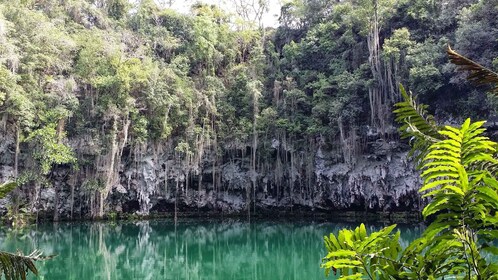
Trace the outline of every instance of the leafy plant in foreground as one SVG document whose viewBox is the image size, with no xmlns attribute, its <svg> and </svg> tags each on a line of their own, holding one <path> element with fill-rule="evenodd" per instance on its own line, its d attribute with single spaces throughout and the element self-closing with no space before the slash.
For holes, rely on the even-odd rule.
<svg viewBox="0 0 498 280">
<path fill-rule="evenodd" d="M 493 279 L 497 271 L 493 264 L 484 258 L 483 249 L 490 249 L 485 241 L 492 241 L 496 226 L 496 217 L 495 213 L 498 208 L 498 182 L 485 167 L 491 164 L 496 164 L 496 160 L 493 156 L 496 151 L 497 144 L 484 135 L 483 122 L 471 123 L 469 118 L 458 128 L 446 126 L 439 133 L 444 139 L 431 145 L 423 161 L 421 178 L 425 181 L 419 191 L 431 199 L 429 204 L 423 209 L 422 213 L 425 218 L 430 217 L 434 219 L 420 238 L 410 245 L 400 260 L 420 267 L 412 276 L 440 278 L 450 274 L 463 279 Z M 418 261 L 418 256 L 424 256 Z"/>
<path fill-rule="evenodd" d="M 430 145 L 431 144 L 441 140 L 441 135 L 437 132 L 441 129 L 436 123 L 432 115 L 428 114 L 427 109 L 428 106 L 424 104 L 418 104 L 412 94 L 408 94 L 402 85 L 400 85 L 400 91 L 403 101 L 396 104 L 394 112 L 396 116 L 395 120 L 399 123 L 401 123 L 399 130 L 402 139 L 410 138 L 412 148 L 408 156 L 414 157 L 419 164 L 424 157 Z"/>
<path fill-rule="evenodd" d="M 334 233 L 324 237 L 326 247 L 329 252 L 325 258 L 327 261 L 321 266 L 325 268 L 325 272 L 328 277 L 331 270 L 342 275 L 341 279 L 361 279 L 362 275 L 367 275 L 372 279 L 387 273 L 392 273 L 396 266 L 392 265 L 402 249 L 399 243 L 399 231 L 395 234 L 391 234 L 396 225 L 389 226 L 381 230 L 368 235 L 364 224 L 362 224 L 354 230 L 344 229 L 340 230 L 336 237 Z M 384 267 L 388 269 L 383 270 Z"/>
<path fill-rule="evenodd" d="M 483 122 L 471 123 L 468 118 L 460 128 L 446 126 L 438 132 L 438 138 L 445 138 L 430 145 L 427 153 L 422 161 L 422 177 L 424 183 L 420 190 L 424 197 L 430 197 L 431 201 L 423 210 L 422 215 L 433 220 L 421 237 L 413 242 L 404 250 L 400 250 L 398 235 L 389 235 L 395 227 L 391 226 L 366 236 L 363 225 L 353 231 L 343 230 L 336 236 L 325 237 L 325 243 L 329 253 L 324 259 L 324 266 L 327 274 L 331 269 L 339 271 L 342 279 L 410 279 L 438 279 L 448 275 L 463 279 L 498 279 L 498 268 L 483 256 L 485 251 L 496 253 L 498 249 L 491 245 L 498 235 L 497 218 L 496 211 L 498 207 L 498 182 L 485 167 L 487 163 L 496 164 L 496 159 L 492 157 L 496 150 L 497 144 L 484 136 Z M 352 234 L 358 232 L 362 234 Z"/>
<path fill-rule="evenodd" d="M 453 64 L 457 65 L 458 69 L 462 71 L 468 71 L 471 73 L 467 78 L 470 82 L 478 86 L 485 85 L 493 85 L 490 92 L 498 96 L 498 74 L 490 69 L 466 57 L 461 55 L 453 50 L 450 46 L 448 46 L 447 53 L 450 60 Z"/>
<path fill-rule="evenodd" d="M 52 258 L 54 256 L 43 256 L 41 252 L 35 249 L 30 255 L 25 256 L 20 253 L 15 254 L 6 252 L 0 251 L 0 280 L 3 276 L 7 280 L 16 280 L 21 279 L 26 280 L 27 272 L 30 271 L 34 274 L 38 276 L 38 271 L 35 265 L 34 266 L 34 261 L 45 260 Z M 7 194 L 17 187 L 17 184 L 14 182 L 9 182 L 0 184 L 0 199 L 5 198 Z"/>
<path fill-rule="evenodd" d="M 332 234 L 324 239 L 329 254 L 322 260 L 327 276 L 331 270 L 341 273 L 340 279 L 443 279 L 447 277 L 454 279 L 498 279 L 498 265 L 491 261 L 498 253 L 498 248 L 493 245 L 498 238 L 498 182 L 495 176 L 498 164 L 496 157 L 497 144 L 484 135 L 483 121 L 472 123 L 469 118 L 459 127 L 446 126 L 442 128 L 436 125 L 433 118 L 426 111 L 426 106 L 417 104 L 412 95 L 408 95 L 401 85 L 401 94 L 404 100 L 396 105 L 396 120 L 401 123 L 400 134 L 405 138 L 410 138 L 412 145 L 412 155 L 417 153 L 415 158 L 419 162 L 423 184 L 419 191 L 431 201 L 422 211 L 423 217 L 433 219 L 420 238 L 414 241 L 405 250 L 399 250 L 399 232 L 395 235 L 391 235 L 394 225 L 368 235 L 363 224 L 354 230 L 341 230 L 337 236 Z M 498 85 L 498 74 L 480 65 L 448 48 L 449 59 L 461 69 L 470 71 L 469 81 L 479 85 L 495 84 L 491 92 L 495 93 Z"/>
</svg>

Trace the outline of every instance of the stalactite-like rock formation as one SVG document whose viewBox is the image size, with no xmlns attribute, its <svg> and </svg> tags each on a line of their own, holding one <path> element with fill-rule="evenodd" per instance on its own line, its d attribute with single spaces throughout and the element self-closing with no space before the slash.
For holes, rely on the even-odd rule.
<svg viewBox="0 0 498 280">
<path fill-rule="evenodd" d="M 204 167 L 197 172 L 189 172 L 184 159 L 171 149 L 160 149 L 151 144 L 144 146 L 140 152 L 129 154 L 125 151 L 122 157 L 116 159 L 116 180 L 109 188 L 109 192 L 102 209 L 104 216 L 109 213 L 124 213 L 144 215 L 157 213 L 192 212 L 207 212 L 247 214 L 247 189 L 251 190 L 251 214 L 266 213 L 276 210 L 287 211 L 294 209 L 301 211 L 320 211 L 325 212 L 341 210 L 370 211 L 417 211 L 421 202 L 416 191 L 419 185 L 418 174 L 407 160 L 406 148 L 397 142 L 386 142 L 380 138 L 369 142 L 364 153 L 356 154 L 354 162 L 340 160 L 343 156 L 341 148 L 331 150 L 328 146 L 311 144 L 307 151 L 293 150 L 288 143 L 274 143 L 275 158 L 265 160 L 265 164 L 258 164 L 255 173 L 250 148 L 247 156 L 215 158 L 213 153 L 205 154 L 199 164 Z M 94 173 L 80 170 L 69 175 L 72 171 L 59 167 L 51 174 L 57 186 L 57 193 L 51 188 L 43 187 L 40 191 L 37 211 L 40 217 L 52 218 L 56 210 L 60 219 L 91 218 L 95 213 L 94 208 L 101 205 L 88 192 L 88 183 L 95 177 Z M 0 181 L 14 173 L 13 165 L 1 164 L 0 169 Z M 0 201 L 0 212 L 5 211 L 7 201 Z"/>
</svg>

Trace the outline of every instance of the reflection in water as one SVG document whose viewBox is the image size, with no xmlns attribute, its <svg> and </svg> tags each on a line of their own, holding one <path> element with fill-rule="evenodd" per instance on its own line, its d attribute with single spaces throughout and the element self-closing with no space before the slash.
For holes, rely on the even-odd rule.
<svg viewBox="0 0 498 280">
<path fill-rule="evenodd" d="M 321 258 L 326 254 L 322 241 L 324 235 L 344 227 L 353 227 L 357 224 L 334 223 L 286 222 L 258 222 L 252 223 L 237 221 L 212 222 L 193 220 L 181 222 L 176 225 L 168 221 L 150 221 L 110 223 L 76 223 L 43 225 L 22 233 L 0 232 L 0 249 L 14 251 L 18 249 L 26 253 L 38 247 L 46 254 L 59 254 L 55 259 L 37 264 L 42 279 L 58 280 L 63 279 L 215 279 L 325 279 L 323 270 L 319 268 Z M 422 232 L 418 226 L 400 228 L 402 241 L 405 246 Z M 372 231 L 380 226 L 370 226 Z"/>
</svg>

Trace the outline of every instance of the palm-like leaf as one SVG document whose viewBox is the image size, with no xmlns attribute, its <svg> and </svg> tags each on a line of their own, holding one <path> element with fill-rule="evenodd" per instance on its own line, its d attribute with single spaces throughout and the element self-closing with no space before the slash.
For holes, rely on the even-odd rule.
<svg viewBox="0 0 498 280">
<path fill-rule="evenodd" d="M 16 254 L 0 251 L 0 279 L 11 280 L 25 280 L 29 271 L 38 276 L 38 271 L 35 265 L 34 266 L 34 261 L 42 260 L 46 260 L 54 257 L 55 256 L 43 256 L 41 252 L 36 250 L 27 256 L 22 255 L 21 253 Z M 8 182 L 6 183 L 0 184 L 0 199 L 3 198 L 10 192 L 18 186 L 15 182 Z"/>
<path fill-rule="evenodd" d="M 466 57 L 461 55 L 452 49 L 449 45 L 447 51 L 450 60 L 453 64 L 457 65 L 459 70 L 465 71 L 469 71 L 470 75 L 468 76 L 468 80 L 474 84 L 479 86 L 486 85 L 492 85 L 491 93 L 498 95 L 498 73 L 495 72 Z"/>
<path fill-rule="evenodd" d="M 14 254 L 6 252 L 0 252 L 0 280 L 3 276 L 7 280 L 25 280 L 27 276 L 28 271 L 31 271 L 33 274 L 38 275 L 38 271 L 34 264 L 34 261 L 45 260 L 52 258 L 54 256 L 43 256 L 40 251 L 35 251 L 30 254 L 31 255 L 25 256 L 19 253 L 18 254 Z"/>
</svg>

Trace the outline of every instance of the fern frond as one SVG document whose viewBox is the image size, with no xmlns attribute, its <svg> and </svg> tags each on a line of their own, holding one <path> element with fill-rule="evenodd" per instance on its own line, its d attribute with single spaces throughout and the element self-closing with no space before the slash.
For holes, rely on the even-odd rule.
<svg viewBox="0 0 498 280">
<path fill-rule="evenodd" d="M 422 172 L 421 176 L 425 183 L 418 191 L 425 193 L 423 197 L 430 197 L 431 201 L 423 210 L 424 218 L 433 215 L 437 216 L 435 223 L 448 224 L 453 225 L 447 228 L 437 227 L 445 231 L 445 234 L 450 234 L 454 228 L 464 225 L 478 227 L 483 225 L 482 217 L 490 217 L 482 208 L 487 205 L 494 209 L 498 204 L 498 181 L 495 185 L 488 182 L 496 182 L 487 168 L 497 168 L 498 160 L 493 157 L 498 145 L 482 134 L 486 131 L 482 127 L 484 122 L 471 123 L 470 119 L 467 119 L 460 128 L 446 126 L 438 132 L 446 138 L 431 145 L 427 154 L 423 160 Z M 462 220 L 462 216 L 467 218 Z"/>
<path fill-rule="evenodd" d="M 474 168 L 488 172 L 493 177 L 497 178 L 498 176 L 498 160 L 496 160 L 496 157 L 493 157 L 494 161 L 478 162 Z"/>
<path fill-rule="evenodd" d="M 438 132 L 440 128 L 436 123 L 432 115 L 428 114 L 427 109 L 428 106 L 423 104 L 418 104 L 412 94 L 408 94 L 403 86 L 400 84 L 400 92 L 404 101 L 395 104 L 395 108 L 394 112 L 396 117 L 395 120 L 402 125 L 399 129 L 401 138 L 410 138 L 412 148 L 409 154 L 411 156 L 415 156 L 415 161 L 420 162 L 424 158 L 425 152 L 430 145 L 442 139 L 442 137 Z"/>
<path fill-rule="evenodd" d="M 467 79 L 472 83 L 479 86 L 486 85 L 492 85 L 491 93 L 498 95 L 498 73 L 495 72 L 466 57 L 458 53 L 452 49 L 449 45 L 447 51 L 450 62 L 458 66 L 458 70 L 463 71 L 469 71 L 470 73 Z"/>
<path fill-rule="evenodd" d="M 384 267 L 388 266 L 394 269 L 400 265 L 396 260 L 401 251 L 401 247 L 399 242 L 400 232 L 393 234 L 392 233 L 396 225 L 392 225 L 372 233 L 368 235 L 364 224 L 362 224 L 354 230 L 346 229 L 340 230 L 337 235 L 331 234 L 324 237 L 325 245 L 329 253 L 323 258 L 321 267 L 325 269 L 327 277 L 331 270 L 340 275 L 340 279 L 363 279 L 362 277 L 370 274 L 363 264 L 368 262 L 372 267 L 372 272 L 377 267 Z"/>
<path fill-rule="evenodd" d="M 423 104 L 418 104 L 412 94 L 408 94 L 403 86 L 400 84 L 400 92 L 404 101 L 395 104 L 396 109 L 393 111 L 396 115 L 396 121 L 401 124 L 400 131 L 402 137 L 405 138 L 413 136 L 412 131 L 410 127 L 414 128 L 422 134 L 430 138 L 438 139 L 439 137 L 438 132 L 439 128 L 436 124 L 432 115 L 428 114 L 427 109 L 428 106 Z"/>
</svg>

